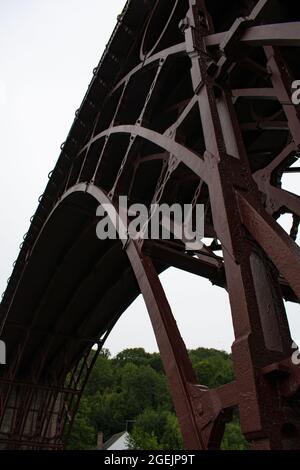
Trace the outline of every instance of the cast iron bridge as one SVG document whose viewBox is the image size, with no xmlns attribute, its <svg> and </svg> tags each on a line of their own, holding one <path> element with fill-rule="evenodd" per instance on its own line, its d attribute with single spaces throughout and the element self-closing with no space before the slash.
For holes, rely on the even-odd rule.
<svg viewBox="0 0 300 470">
<path fill-rule="evenodd" d="M 225 426 L 236 406 L 239 410 L 242 430 L 254 449 L 300 449 L 300 368 L 292 363 L 292 342 L 283 299 L 297 303 L 300 298 L 300 251 L 296 242 L 300 213 L 300 198 L 281 187 L 284 172 L 299 171 L 293 166 L 300 153 L 300 108 L 291 100 L 294 80 L 300 79 L 300 14 L 298 2 L 282 0 L 129 0 L 125 7 L 94 75 L 48 183 L 23 243 L 2 301 L 0 314 L 1 338 L 6 342 L 8 365 L 0 368 L 0 447 L 6 449 L 59 449 L 64 447 L 82 392 L 101 347 L 118 319 L 139 293 L 143 295 L 151 320 L 187 450 L 219 448 Z M 232 347 L 235 381 L 212 391 L 198 383 L 158 276 L 171 265 L 196 274 L 227 290 L 230 299 L 235 339 Z M 205 204 L 205 237 L 210 240 L 201 250 L 187 251 L 181 241 L 99 240 L 96 236 L 96 208 L 107 201 L 115 205 L 120 195 L 126 195 L 131 203 Z M 285 213 L 293 215 L 289 234 L 278 224 L 278 218 Z M 207 313 L 199 297 L 199 322 L 193 326 L 200 329 Z"/>
</svg>

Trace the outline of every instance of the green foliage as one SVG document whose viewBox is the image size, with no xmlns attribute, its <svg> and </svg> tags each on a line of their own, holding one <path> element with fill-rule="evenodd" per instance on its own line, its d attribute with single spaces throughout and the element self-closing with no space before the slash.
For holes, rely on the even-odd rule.
<svg viewBox="0 0 300 470">
<path fill-rule="evenodd" d="M 88 449 L 92 447 L 96 437 L 96 431 L 89 418 L 92 412 L 91 407 L 92 403 L 84 396 L 81 400 L 80 407 L 75 419 L 74 427 L 73 428 L 68 447 L 80 450 Z"/>
<path fill-rule="evenodd" d="M 197 376 L 198 382 L 209 387 L 217 387 L 230 382 L 233 380 L 233 370 L 231 356 L 226 353 L 226 352 L 213 349 L 198 348 L 198 349 L 190 351 L 190 356 L 195 372 Z"/>
<path fill-rule="evenodd" d="M 161 440 L 162 448 L 166 450 L 183 450 L 184 448 L 182 437 L 179 427 L 178 421 L 176 415 L 173 413 L 168 413 L 166 421 L 164 428 L 164 432 Z"/>
<path fill-rule="evenodd" d="M 162 410 L 156 410 L 148 407 L 142 414 L 138 416 L 134 424 L 131 434 L 130 448 L 148 450 L 160 450 L 158 449 L 174 450 L 183 449 L 183 443 L 177 419 L 173 412 Z"/>
<path fill-rule="evenodd" d="M 223 450 L 249 450 L 249 445 L 242 434 L 239 423 L 235 418 L 234 420 L 226 425 L 226 429 L 224 435 L 221 448 Z"/>
<path fill-rule="evenodd" d="M 112 359 L 108 350 L 102 351 L 96 363 L 80 404 L 69 443 L 68 448 L 73 449 L 84 449 L 95 448 L 98 432 L 103 431 L 105 441 L 113 435 L 128 428 L 130 432 L 129 445 L 132 449 L 154 450 L 158 449 L 175 450 L 183 449 L 183 443 L 178 423 L 170 397 L 167 384 L 159 354 L 155 353 L 151 354 L 146 352 L 141 348 L 125 349 Z M 231 356 L 225 352 L 212 349 L 197 348 L 199 349 L 188 351 L 199 382 L 210 387 L 216 387 L 229 382 L 233 379 L 232 363 Z M 226 426 L 226 430 L 221 449 L 246 449 L 247 445 L 241 433 L 237 416 Z"/>
<path fill-rule="evenodd" d="M 137 416 L 140 412 L 142 410 L 148 407 L 154 407 L 159 403 L 165 403 L 165 398 L 168 394 L 165 378 L 159 374 L 148 365 L 141 366 L 137 366 L 131 363 L 127 363 L 123 368 L 121 378 L 121 387 L 125 394 L 128 409 L 131 415 Z"/>
<path fill-rule="evenodd" d="M 109 355 L 107 358 L 105 355 L 101 355 L 98 358 L 86 388 L 86 395 L 92 395 L 96 393 L 100 390 L 100 391 L 104 391 L 108 389 L 113 385 L 114 379 L 114 372 L 111 366 L 111 361 L 109 361 Z"/>
<path fill-rule="evenodd" d="M 130 435 L 129 442 L 128 440 L 128 445 L 129 449 L 138 450 L 159 450 L 160 448 L 157 438 L 153 432 L 151 434 L 144 431 L 134 429 Z"/>
</svg>

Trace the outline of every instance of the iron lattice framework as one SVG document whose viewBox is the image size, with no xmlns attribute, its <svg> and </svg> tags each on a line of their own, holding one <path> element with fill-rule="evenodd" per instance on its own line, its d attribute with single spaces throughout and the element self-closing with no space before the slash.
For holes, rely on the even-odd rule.
<svg viewBox="0 0 300 470">
<path fill-rule="evenodd" d="M 300 13 L 298 3 L 278 0 L 130 0 L 126 5 L 98 67 L 72 127 L 24 241 L 1 305 L 1 336 L 7 343 L 8 366 L 0 368 L 0 443 L 2 448 L 62 448 L 72 423 L 82 391 L 101 346 L 121 314 L 139 293 L 143 294 L 153 326 L 187 450 L 219 448 L 226 423 L 235 407 L 239 408 L 242 430 L 254 449 L 300 449 L 299 398 L 300 372 L 291 362 L 292 343 L 283 299 L 297 303 L 300 298 L 300 249 L 295 243 L 300 215 L 300 197 L 281 188 L 282 176 L 298 158 L 300 146 L 300 108 L 291 102 L 292 82 L 300 76 Z M 204 277 L 229 291 L 235 337 L 233 349 L 235 381 L 212 391 L 198 384 L 188 356 L 159 279 L 158 274 L 171 265 Z M 201 203 L 205 205 L 205 237 L 212 240 L 199 251 L 187 252 L 183 243 L 176 241 L 99 241 L 96 237 L 96 206 L 108 201 L 115 203 L 119 195 L 127 195 L 131 203 Z M 284 213 L 293 214 L 293 223 L 289 236 L 276 221 Z M 205 320 L 205 310 L 199 301 L 199 325 Z M 90 348 L 98 343 L 98 352 Z"/>
</svg>

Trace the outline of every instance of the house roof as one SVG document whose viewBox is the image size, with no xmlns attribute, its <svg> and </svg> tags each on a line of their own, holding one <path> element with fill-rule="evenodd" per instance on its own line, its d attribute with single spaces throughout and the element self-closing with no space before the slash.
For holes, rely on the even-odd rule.
<svg viewBox="0 0 300 470">
<path fill-rule="evenodd" d="M 106 441 L 103 446 L 103 450 L 107 450 L 110 447 L 121 437 L 125 434 L 127 434 L 127 431 L 125 431 L 115 434 Z"/>
</svg>

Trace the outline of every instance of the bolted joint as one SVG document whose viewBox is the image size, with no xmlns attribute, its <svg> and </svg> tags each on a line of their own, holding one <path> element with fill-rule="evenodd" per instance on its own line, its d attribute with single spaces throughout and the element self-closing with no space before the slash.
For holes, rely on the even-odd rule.
<svg viewBox="0 0 300 470">
<path fill-rule="evenodd" d="M 180 31 L 184 34 L 187 29 L 191 27 L 190 21 L 188 17 L 183 18 L 181 21 L 180 21 L 178 26 Z"/>
</svg>

